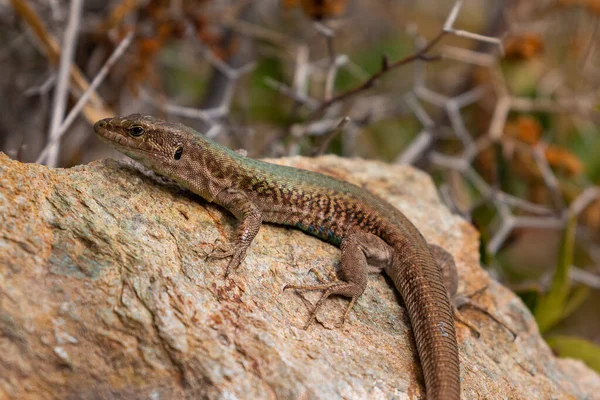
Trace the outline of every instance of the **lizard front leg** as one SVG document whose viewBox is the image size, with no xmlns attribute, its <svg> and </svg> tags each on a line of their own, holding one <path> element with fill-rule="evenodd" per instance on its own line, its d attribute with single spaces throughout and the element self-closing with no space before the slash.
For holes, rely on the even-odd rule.
<svg viewBox="0 0 600 400">
<path fill-rule="evenodd" d="M 226 270 L 226 276 L 228 275 L 231 268 L 236 269 L 244 259 L 248 248 L 258 232 L 262 223 L 262 215 L 259 209 L 246 195 L 243 191 L 233 188 L 228 188 L 221 191 L 215 198 L 215 202 L 232 213 L 239 221 L 236 231 L 236 237 L 234 242 L 230 244 L 228 248 L 215 251 L 208 256 L 214 259 L 231 258 Z"/>
<path fill-rule="evenodd" d="M 392 258 L 392 251 L 389 245 L 380 238 L 372 234 L 358 231 L 351 233 L 345 237 L 341 244 L 341 259 L 339 273 L 340 280 L 320 285 L 286 285 L 283 289 L 314 290 L 322 290 L 323 294 L 315 306 L 303 329 L 307 329 L 314 320 L 317 312 L 327 298 L 332 295 L 339 295 L 351 298 L 342 320 L 343 324 L 358 298 L 366 289 L 370 265 L 380 265 L 389 262 Z"/>
</svg>

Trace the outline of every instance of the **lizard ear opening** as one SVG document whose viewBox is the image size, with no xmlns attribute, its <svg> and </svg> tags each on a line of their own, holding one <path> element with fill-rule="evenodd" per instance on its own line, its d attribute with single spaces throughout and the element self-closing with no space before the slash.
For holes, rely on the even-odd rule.
<svg viewBox="0 0 600 400">
<path fill-rule="evenodd" d="M 176 150 L 174 154 L 174 158 L 175 160 L 179 160 L 181 158 L 183 151 L 183 146 L 179 146 Z"/>
</svg>

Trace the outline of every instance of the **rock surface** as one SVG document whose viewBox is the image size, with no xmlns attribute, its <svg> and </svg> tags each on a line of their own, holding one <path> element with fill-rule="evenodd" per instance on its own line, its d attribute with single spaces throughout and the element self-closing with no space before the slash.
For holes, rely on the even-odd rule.
<svg viewBox="0 0 600 400">
<path fill-rule="evenodd" d="M 296 399 L 424 398 L 422 378 L 406 313 L 389 281 L 379 274 L 371 277 L 365 294 L 360 298 L 345 325 L 337 327 L 347 302 L 339 297 L 328 302 L 318 317 L 318 322 L 305 331 L 301 329 L 308 316 L 308 309 L 297 293 L 281 290 L 286 283 L 315 283 L 311 267 L 328 277 L 339 263 L 339 249 L 294 230 L 265 224 L 247 253 L 246 261 L 225 280 L 223 276 L 226 261 L 205 261 L 215 242 L 227 242 L 232 236 L 235 221 L 228 213 L 177 187 L 161 184 L 127 164 L 108 160 L 68 169 L 54 169 L 12 161 L 0 152 L 0 398 L 21 399 L 165 399 L 194 398 L 255 399 L 271 398 Z M 479 329 L 479 338 L 463 324 L 457 323 L 463 399 L 600 399 L 600 377 L 576 360 L 556 359 L 541 338 L 531 315 L 518 298 L 494 281 L 479 267 L 476 230 L 443 207 L 428 176 L 411 168 L 357 160 L 323 157 L 283 159 L 278 162 L 318 171 L 354 182 L 389 200 L 408 215 L 429 241 L 442 246 L 455 256 L 460 276 L 459 293 L 468 294 L 488 286 L 472 299 L 505 322 L 519 336 L 514 340 L 509 332 L 480 311 L 466 307 L 461 317 Z M 319 293 L 308 293 L 305 297 L 314 303 Z"/>
</svg>

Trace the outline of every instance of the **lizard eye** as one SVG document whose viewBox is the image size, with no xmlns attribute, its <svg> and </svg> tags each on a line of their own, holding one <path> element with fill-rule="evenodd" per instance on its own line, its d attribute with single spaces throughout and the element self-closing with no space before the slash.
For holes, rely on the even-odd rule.
<svg viewBox="0 0 600 400">
<path fill-rule="evenodd" d="M 129 136 L 138 137 L 143 135 L 144 133 L 144 128 L 140 126 L 133 126 L 128 129 Z"/>
<path fill-rule="evenodd" d="M 183 151 L 183 146 L 179 146 L 176 150 L 174 154 L 174 158 L 175 160 L 179 160 L 181 158 Z"/>
</svg>

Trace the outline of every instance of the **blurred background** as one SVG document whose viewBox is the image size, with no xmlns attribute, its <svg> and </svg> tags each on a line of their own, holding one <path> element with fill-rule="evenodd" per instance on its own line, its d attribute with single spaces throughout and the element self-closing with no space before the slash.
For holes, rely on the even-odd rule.
<svg viewBox="0 0 600 400">
<path fill-rule="evenodd" d="M 481 234 L 481 263 L 495 278 L 518 293 L 532 311 L 546 339 L 557 354 L 579 358 L 600 372 L 600 0 L 346 0 L 258 0 L 250 1 L 200 0 L 0 0 L 0 150 L 14 159 L 64 168 L 108 157 L 122 158 L 94 137 L 92 126 L 98 118 L 142 112 L 181 122 L 234 149 L 245 149 L 251 157 L 332 154 L 410 164 L 431 173 L 447 206 L 475 225 Z"/>
</svg>

